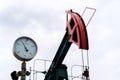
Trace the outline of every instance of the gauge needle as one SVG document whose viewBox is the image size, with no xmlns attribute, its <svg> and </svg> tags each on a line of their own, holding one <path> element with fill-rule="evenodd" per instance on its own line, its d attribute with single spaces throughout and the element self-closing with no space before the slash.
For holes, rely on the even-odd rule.
<svg viewBox="0 0 120 80">
<path fill-rule="evenodd" d="M 25 45 L 21 39 L 21 41 L 26 51 L 27 53 L 28 51 L 28 50 L 26 46 Z"/>
</svg>

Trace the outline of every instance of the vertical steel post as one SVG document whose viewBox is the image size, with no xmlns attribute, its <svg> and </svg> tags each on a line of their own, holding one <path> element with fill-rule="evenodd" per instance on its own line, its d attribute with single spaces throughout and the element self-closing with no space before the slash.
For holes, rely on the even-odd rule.
<svg viewBox="0 0 120 80">
<path fill-rule="evenodd" d="M 24 60 L 21 67 L 21 80 L 26 80 L 26 64 Z"/>
</svg>

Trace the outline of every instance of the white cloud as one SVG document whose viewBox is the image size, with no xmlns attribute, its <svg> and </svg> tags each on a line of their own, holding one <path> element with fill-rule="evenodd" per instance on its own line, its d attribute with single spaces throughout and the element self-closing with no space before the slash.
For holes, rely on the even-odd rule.
<svg viewBox="0 0 120 80">
<path fill-rule="evenodd" d="M 16 0 L 0 0 L 0 12 L 4 10 L 4 9 L 9 7 L 10 6 L 14 5 L 16 2 Z"/>
</svg>

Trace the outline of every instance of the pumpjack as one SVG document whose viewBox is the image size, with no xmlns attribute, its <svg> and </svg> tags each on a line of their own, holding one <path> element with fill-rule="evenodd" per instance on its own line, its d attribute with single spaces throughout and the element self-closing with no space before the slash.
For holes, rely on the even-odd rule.
<svg viewBox="0 0 120 80">
<path fill-rule="evenodd" d="M 78 13 L 74 12 L 71 10 L 67 11 L 66 12 L 66 32 L 60 45 L 53 60 L 52 61 L 52 62 L 45 76 L 44 80 L 68 80 L 67 67 L 64 63 L 63 65 L 63 61 L 68 51 L 71 46 L 72 43 L 75 43 L 79 48 L 80 49 L 88 50 L 89 49 L 88 40 L 87 32 L 85 24 L 82 18 Z M 89 77 L 89 66 L 83 66 L 84 68 L 83 67 L 82 78 L 83 76 L 82 80 L 90 80 Z M 69 14 L 70 16 L 70 17 L 68 16 Z"/>
<path fill-rule="evenodd" d="M 44 80 L 68 80 L 67 67 L 65 64 L 63 64 L 64 59 L 68 51 L 71 46 L 72 43 L 75 43 L 78 47 L 79 49 L 88 51 L 89 48 L 88 42 L 88 38 L 87 33 L 86 26 L 83 19 L 82 19 L 81 15 L 78 14 L 78 13 L 71 11 L 73 10 L 70 10 L 66 11 L 66 31 L 62 41 L 56 53 L 55 57 L 54 57 L 50 66 L 48 70 L 49 71 L 42 72 L 46 75 L 45 76 Z M 82 58 L 83 67 L 82 74 L 82 80 L 90 80 L 89 75 L 89 63 L 88 58 L 87 59 L 87 65 L 84 65 L 84 59 Z M 12 79 L 14 80 L 18 80 L 18 76 L 19 77 L 16 73 L 16 71 L 13 71 L 11 74 Z M 89 57 L 88 56 L 88 52 L 87 51 L 87 56 L 85 57 Z M 86 8 L 83 13 L 84 13 L 87 8 Z M 93 8 L 90 8 L 88 9 L 92 9 Z M 96 11 L 96 9 L 93 9 L 94 10 Z M 93 18 L 94 13 L 92 16 Z M 88 23 L 90 22 L 89 20 Z M 29 72 L 28 75 L 30 74 Z M 90 19 L 91 21 L 91 18 Z M 83 55 L 83 52 L 82 53 Z"/>
</svg>

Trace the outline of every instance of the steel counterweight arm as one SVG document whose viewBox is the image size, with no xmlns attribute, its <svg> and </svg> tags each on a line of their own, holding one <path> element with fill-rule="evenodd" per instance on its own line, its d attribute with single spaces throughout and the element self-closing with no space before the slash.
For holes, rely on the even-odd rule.
<svg viewBox="0 0 120 80">
<path fill-rule="evenodd" d="M 50 80 L 51 75 L 53 74 L 53 70 L 59 65 L 61 65 L 70 47 L 72 43 L 73 42 L 68 42 L 69 36 L 68 32 L 67 30 L 60 45 L 53 60 L 49 69 L 46 75 L 44 80 Z"/>
<path fill-rule="evenodd" d="M 63 61 L 72 43 L 73 42 L 68 42 L 69 38 L 69 35 L 67 30 L 62 41 L 59 47 L 55 56 L 53 60 L 54 66 L 56 66 L 62 64 Z"/>
</svg>

